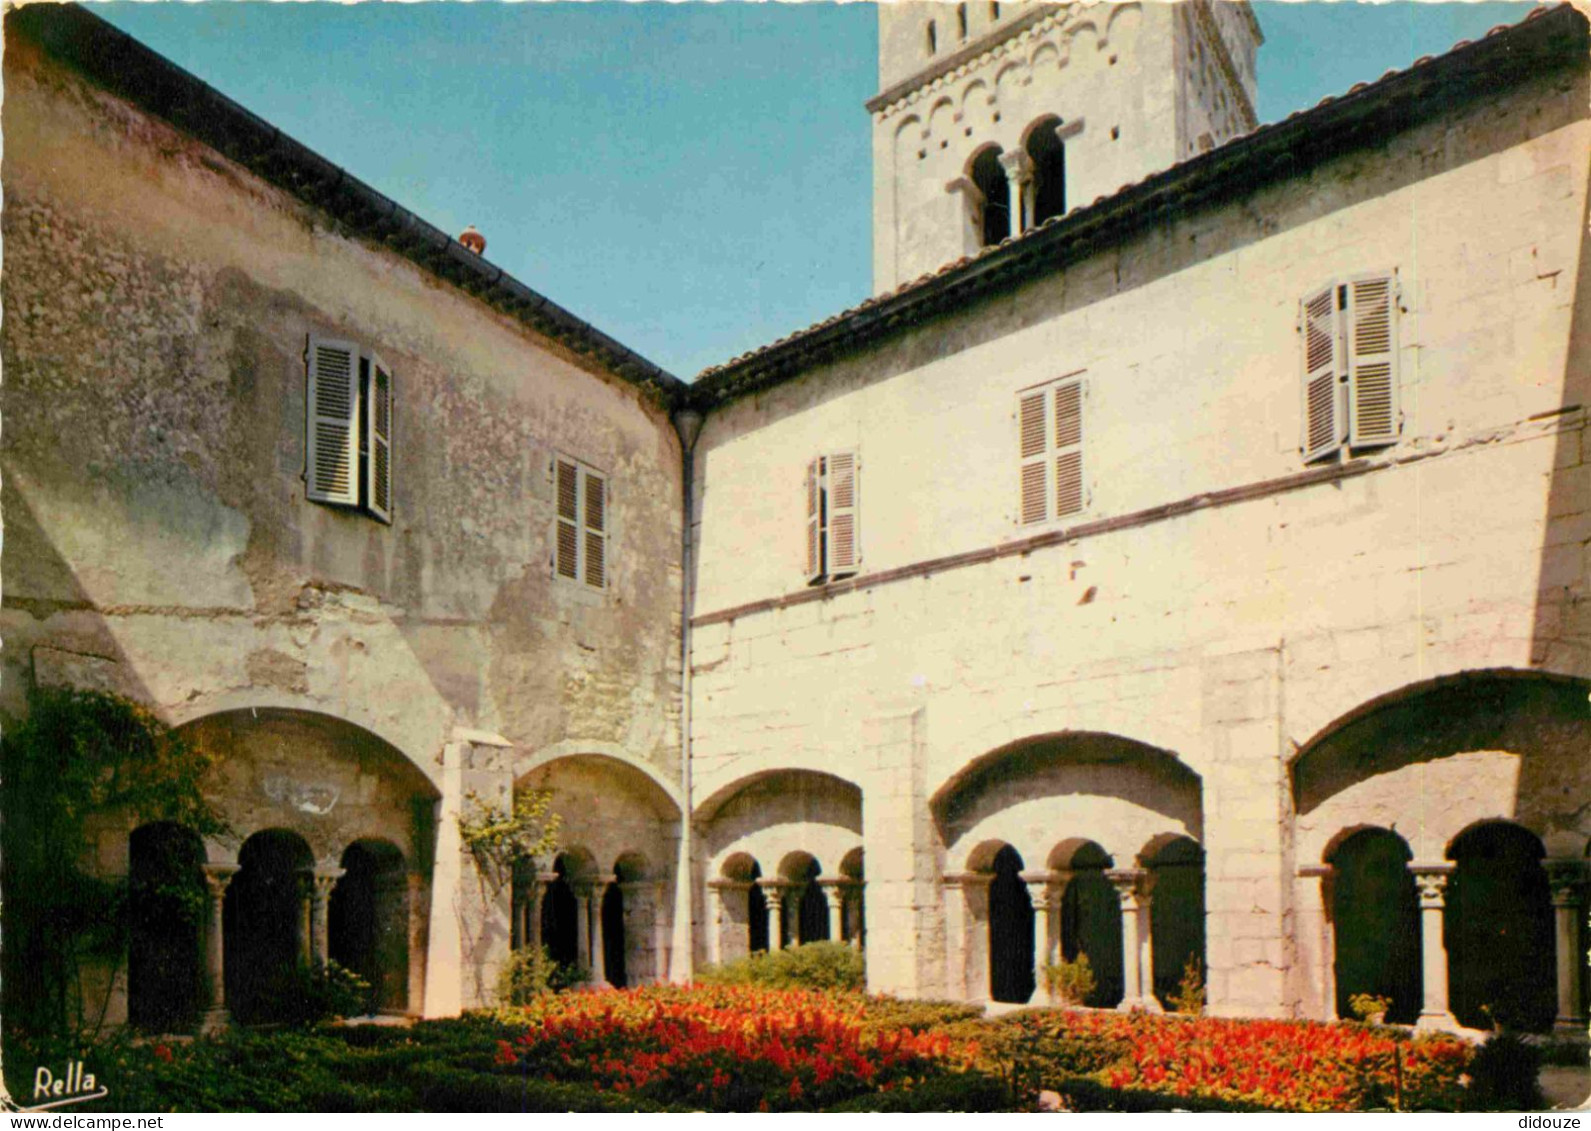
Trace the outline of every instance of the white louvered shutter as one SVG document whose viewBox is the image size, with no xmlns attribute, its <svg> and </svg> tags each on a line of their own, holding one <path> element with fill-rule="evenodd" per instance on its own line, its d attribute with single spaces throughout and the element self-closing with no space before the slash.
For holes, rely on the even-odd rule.
<svg viewBox="0 0 1591 1131">
<path fill-rule="evenodd" d="M 826 459 L 827 564 L 829 577 L 833 578 L 855 573 L 859 564 L 858 521 L 857 458 L 854 452 L 830 454 Z"/>
<path fill-rule="evenodd" d="M 822 557 L 822 510 L 820 494 L 821 488 L 822 460 L 813 460 L 808 464 L 806 481 L 806 576 L 809 584 L 820 580 L 825 572 Z"/>
<path fill-rule="evenodd" d="M 1301 304 L 1300 323 L 1303 333 L 1302 390 L 1302 451 L 1306 463 L 1339 449 L 1344 437 L 1342 395 L 1340 391 L 1341 354 L 1336 285 L 1331 285 L 1309 296 Z"/>
<path fill-rule="evenodd" d="M 1073 382 L 1056 387 L 1053 393 L 1054 411 L 1054 457 L 1056 492 L 1056 517 L 1080 514 L 1086 507 L 1083 473 L 1082 382 Z"/>
<path fill-rule="evenodd" d="M 554 482 L 556 511 L 555 570 L 559 576 L 574 579 L 579 577 L 580 522 L 579 517 L 579 468 L 575 463 L 556 457 Z"/>
<path fill-rule="evenodd" d="M 1019 430 L 1020 478 L 1019 521 L 1022 525 L 1041 522 L 1049 518 L 1048 461 L 1050 446 L 1047 432 L 1046 389 L 1019 396 L 1018 416 Z"/>
<path fill-rule="evenodd" d="M 367 418 L 368 434 L 366 472 L 366 500 L 370 513 L 390 524 L 392 512 L 392 444 L 394 401 L 394 386 L 390 371 L 378 357 L 370 360 L 370 401 Z"/>
<path fill-rule="evenodd" d="M 1395 278 L 1389 274 L 1352 279 L 1347 286 L 1348 391 L 1350 428 L 1349 442 L 1353 447 L 1395 443 L 1401 427 L 1397 394 L 1397 299 Z"/>
<path fill-rule="evenodd" d="M 310 500 L 354 506 L 359 502 L 358 462 L 359 445 L 358 426 L 358 351 L 355 343 L 311 337 L 309 341 L 306 425 L 306 473 L 307 495 Z"/>
<path fill-rule="evenodd" d="M 581 473 L 584 552 L 583 577 L 585 584 L 594 588 L 604 588 L 606 584 L 606 551 L 607 531 L 606 520 L 608 497 L 606 481 L 604 477 L 583 468 Z"/>
</svg>

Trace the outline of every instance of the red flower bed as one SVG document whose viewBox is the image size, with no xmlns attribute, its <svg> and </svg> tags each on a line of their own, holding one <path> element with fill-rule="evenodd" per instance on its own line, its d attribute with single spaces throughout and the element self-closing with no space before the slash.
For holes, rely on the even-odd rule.
<svg viewBox="0 0 1591 1131">
<path fill-rule="evenodd" d="M 1121 1052 L 1118 1059 L 1095 1076 L 1111 1088 L 1145 1090 L 1298 1111 L 1339 1111 L 1398 1106 L 1406 1110 L 1456 1110 L 1463 1093 L 1459 1078 L 1466 1070 L 1474 1049 L 1460 1038 L 1436 1035 L 1399 1040 L 1387 1031 L 1362 1026 L 1274 1020 L 1244 1020 L 1070 1011 L 1035 1015 L 1023 1021 L 1053 1039 L 1105 1044 Z"/>
<path fill-rule="evenodd" d="M 866 1092 L 907 1087 L 928 1077 L 966 1068 L 977 1048 L 941 1033 L 914 1033 L 906 1029 L 879 1033 L 865 1026 L 866 998 L 804 992 L 735 987 L 663 988 L 564 994 L 524 1009 L 525 1032 L 498 1044 L 498 1067 L 552 1080 L 575 1082 L 668 1104 L 688 1103 L 714 1110 L 816 1110 Z"/>
</svg>

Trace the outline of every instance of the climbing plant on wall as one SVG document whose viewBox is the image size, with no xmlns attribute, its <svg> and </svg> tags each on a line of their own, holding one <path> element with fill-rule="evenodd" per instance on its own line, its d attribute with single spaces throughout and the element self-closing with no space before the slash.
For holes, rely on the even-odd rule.
<svg viewBox="0 0 1591 1131">
<path fill-rule="evenodd" d="M 464 808 L 457 820 L 463 846 L 471 855 L 482 880 L 493 894 L 500 892 L 512 881 L 515 869 L 534 865 L 535 861 L 550 857 L 557 849 L 561 817 L 552 811 L 552 792 L 547 790 L 523 789 L 516 791 L 511 808 L 485 800 L 473 791 L 466 794 Z"/>
<path fill-rule="evenodd" d="M 203 795 L 200 783 L 215 761 L 213 755 L 165 725 L 148 710 L 121 697 L 99 692 L 38 688 L 29 691 L 27 716 L 19 722 L 7 720 L 0 752 L 5 770 L 0 785 L 0 874 L 4 887 L 4 1014 L 7 1027 L 37 1037 L 92 1035 L 103 1020 L 111 979 L 90 996 L 82 974 L 90 960 L 114 970 L 125 955 L 130 918 L 128 877 L 101 875 L 95 868 L 91 833 L 100 827 L 125 832 L 150 822 L 170 822 L 201 838 L 227 833 L 225 821 Z M 204 909 L 192 892 L 140 892 L 138 898 L 161 896 L 162 906 L 198 917 Z"/>
</svg>

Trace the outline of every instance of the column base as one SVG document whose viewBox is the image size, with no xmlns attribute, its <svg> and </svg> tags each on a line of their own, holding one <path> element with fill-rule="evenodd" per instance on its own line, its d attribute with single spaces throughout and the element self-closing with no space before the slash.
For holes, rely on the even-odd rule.
<svg viewBox="0 0 1591 1131">
<path fill-rule="evenodd" d="M 222 1033 L 230 1029 L 232 1025 L 232 1020 L 229 1009 L 223 1007 L 206 1010 L 201 1016 L 199 1028 L 200 1035 L 208 1036 Z"/>
<path fill-rule="evenodd" d="M 1422 1012 L 1416 1022 L 1415 1027 L 1416 1031 L 1455 1031 L 1461 1028 L 1454 1015 L 1448 1011 L 1440 1012 Z"/>
<path fill-rule="evenodd" d="M 1560 1016 L 1554 1020 L 1553 1032 L 1559 1034 L 1587 1036 L 1591 1024 L 1586 1017 Z"/>
</svg>

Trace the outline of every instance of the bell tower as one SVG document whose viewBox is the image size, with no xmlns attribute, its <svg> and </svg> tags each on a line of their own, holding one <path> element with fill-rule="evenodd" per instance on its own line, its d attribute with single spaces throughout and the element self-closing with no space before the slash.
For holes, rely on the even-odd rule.
<svg viewBox="0 0 1591 1131">
<path fill-rule="evenodd" d="M 1060 3 L 912 0 L 879 5 L 880 93 L 867 103 L 874 130 L 874 292 L 886 291 L 1254 129 L 1255 55 L 1264 38 L 1246 0 L 1190 0 L 1186 2 Z"/>
</svg>

